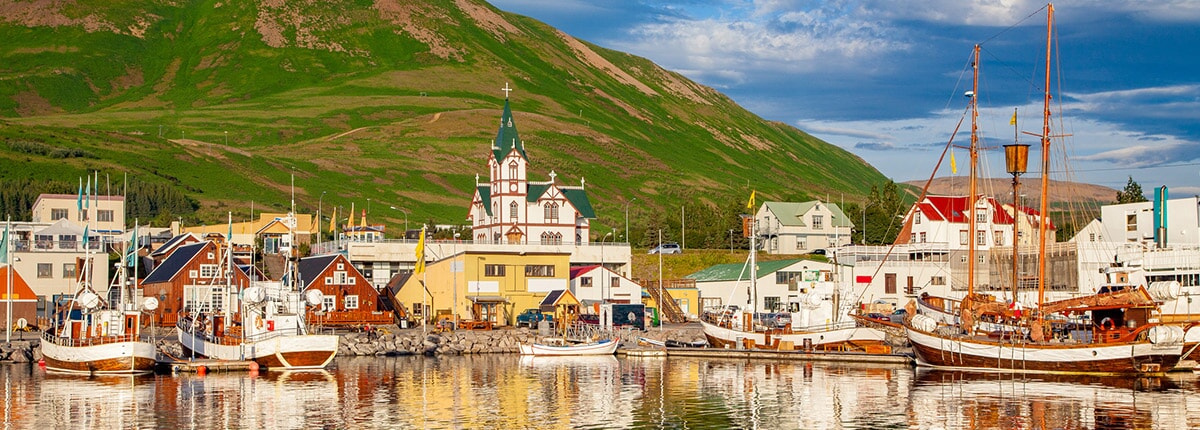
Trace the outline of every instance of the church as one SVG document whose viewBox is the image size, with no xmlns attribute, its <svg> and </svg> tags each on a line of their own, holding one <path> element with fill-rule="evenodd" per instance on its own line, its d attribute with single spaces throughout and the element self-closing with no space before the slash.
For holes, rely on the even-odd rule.
<svg viewBox="0 0 1200 430">
<path fill-rule="evenodd" d="M 476 175 L 476 186 L 468 217 L 473 225 L 473 243 L 564 245 L 581 245 L 589 242 L 589 221 L 596 217 L 585 190 L 585 181 L 581 178 L 579 186 L 567 186 L 556 182 L 557 173 L 551 171 L 547 182 L 532 182 L 527 179 L 529 160 L 513 120 L 508 98 L 509 86 L 503 88 L 506 98 L 497 135 L 491 146 L 487 166 L 490 177 L 488 182 L 480 184 L 480 177 Z"/>
</svg>

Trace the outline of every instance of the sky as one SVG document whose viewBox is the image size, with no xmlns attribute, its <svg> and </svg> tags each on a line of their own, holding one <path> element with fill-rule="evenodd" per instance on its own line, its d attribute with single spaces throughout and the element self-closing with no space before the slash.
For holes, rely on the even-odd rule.
<svg viewBox="0 0 1200 430">
<path fill-rule="evenodd" d="M 724 93 L 749 110 L 766 119 L 784 122 L 858 155 L 895 181 L 927 180 L 960 121 L 965 121 L 952 142 L 957 174 L 944 161 L 937 176 L 966 176 L 970 126 L 965 91 L 972 89 L 971 60 L 974 45 L 981 44 L 979 95 L 980 168 L 984 176 L 1006 177 L 1002 145 L 1015 141 L 1033 145 L 1027 179 L 1040 178 L 1040 166 L 1046 42 L 1046 2 L 1027 0 L 743 0 L 490 0 L 496 7 L 543 21 L 576 37 L 604 47 L 638 55 Z M 1200 0 L 1076 0 L 1055 3 L 1055 53 L 1052 63 L 1052 123 L 1051 178 L 1077 181 L 1123 189 L 1131 176 L 1150 197 L 1154 188 L 1165 185 L 1173 198 L 1200 195 L 1200 19 Z M 1015 107 L 1018 126 L 1009 125 Z"/>
</svg>

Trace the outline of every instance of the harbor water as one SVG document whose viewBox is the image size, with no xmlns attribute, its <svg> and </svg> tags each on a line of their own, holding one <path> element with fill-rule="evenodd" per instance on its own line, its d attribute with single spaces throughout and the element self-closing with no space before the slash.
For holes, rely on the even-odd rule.
<svg viewBox="0 0 1200 430">
<path fill-rule="evenodd" d="M 326 371 L 154 375 L 138 377 L 85 377 L 49 374 L 34 364 L 0 364 L 4 393 L 3 428 L 32 429 L 87 428 L 156 428 L 179 429 L 244 428 L 260 429 L 373 428 L 564 428 L 789 428 L 1148 428 L 1179 429 L 1200 427 L 1200 380 L 1190 372 L 1155 378 L 1050 377 L 925 371 L 901 365 L 872 365 L 693 358 L 537 357 L 500 354 L 471 356 L 343 357 Z"/>
</svg>

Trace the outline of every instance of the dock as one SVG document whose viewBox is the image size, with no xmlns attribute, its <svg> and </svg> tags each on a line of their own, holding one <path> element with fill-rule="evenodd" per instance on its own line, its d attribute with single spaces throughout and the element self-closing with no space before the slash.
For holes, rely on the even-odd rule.
<svg viewBox="0 0 1200 430">
<path fill-rule="evenodd" d="M 670 357 L 684 357 L 748 359 L 787 360 L 805 361 L 898 364 L 912 365 L 914 361 L 911 356 L 903 354 L 878 354 L 847 352 L 818 352 L 741 349 L 694 348 L 665 348 L 666 355 Z"/>
<path fill-rule="evenodd" d="M 668 354 L 665 348 L 658 347 L 637 347 L 633 348 L 622 348 L 617 351 L 617 355 L 622 355 L 626 357 L 667 357 Z"/>
<path fill-rule="evenodd" d="M 174 360 L 168 359 L 158 363 L 159 367 L 168 369 L 174 373 L 201 373 L 224 372 L 248 372 L 260 370 L 256 362 L 252 361 L 234 361 L 207 359 L 183 360 Z"/>
</svg>

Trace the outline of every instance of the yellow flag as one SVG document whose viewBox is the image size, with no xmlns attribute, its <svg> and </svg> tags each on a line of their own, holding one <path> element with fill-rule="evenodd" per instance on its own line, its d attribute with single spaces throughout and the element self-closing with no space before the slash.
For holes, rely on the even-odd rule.
<svg viewBox="0 0 1200 430">
<path fill-rule="evenodd" d="M 1012 117 L 1010 121 L 1010 125 L 1014 125 L 1014 127 L 1017 123 L 1017 112 L 1015 108 L 1014 111 L 1014 112 Z"/>
<path fill-rule="evenodd" d="M 752 192 L 746 207 L 748 209 L 753 209 L 754 205 L 755 199 L 756 190 L 752 190 Z"/>
<path fill-rule="evenodd" d="M 348 224 L 348 228 L 352 233 L 354 230 L 354 221 L 353 217 L 354 209 L 354 204 L 352 201 L 352 206 L 350 211 L 349 214 L 347 222 Z"/>
<path fill-rule="evenodd" d="M 425 230 L 423 227 L 420 234 L 418 243 L 415 249 L 416 259 L 414 270 L 414 274 L 422 274 L 425 270 L 425 258 L 424 254 L 425 240 Z"/>
<path fill-rule="evenodd" d="M 366 220 L 366 209 L 363 209 L 362 212 L 361 224 L 360 224 L 364 230 L 367 225 Z"/>
<path fill-rule="evenodd" d="M 337 209 L 338 208 L 334 207 L 333 214 L 330 221 L 329 228 L 329 233 L 334 233 L 336 223 L 337 215 Z"/>
<path fill-rule="evenodd" d="M 957 169 L 955 156 L 953 151 L 951 151 L 950 163 L 952 171 L 952 174 L 957 174 Z"/>
</svg>

